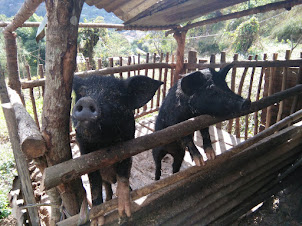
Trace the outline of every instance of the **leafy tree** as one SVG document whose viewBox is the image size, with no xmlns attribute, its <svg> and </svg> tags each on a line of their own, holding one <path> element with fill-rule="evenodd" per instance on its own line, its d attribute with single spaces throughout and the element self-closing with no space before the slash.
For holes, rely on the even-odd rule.
<svg viewBox="0 0 302 226">
<path fill-rule="evenodd" d="M 41 63 L 44 63 L 45 59 L 45 39 L 40 40 L 38 44 L 35 39 L 37 30 L 37 28 L 25 27 L 16 30 L 18 43 L 18 46 L 19 60 L 24 63 L 20 65 L 20 69 L 22 70 L 22 66 L 23 66 L 28 63 L 31 69 L 31 73 L 36 74 L 37 69 L 37 65 Z M 36 14 L 32 14 L 34 15 L 30 17 L 28 21 L 33 22 L 40 22 L 44 19 L 43 18 L 36 15 Z"/>
<path fill-rule="evenodd" d="M 108 29 L 104 28 L 83 28 L 79 29 L 78 39 L 80 50 L 81 53 L 86 57 L 88 57 L 91 64 L 94 69 L 95 67 L 95 62 L 93 58 L 94 54 L 94 48 L 97 44 L 101 37 L 102 42 L 106 42 L 108 31 Z M 100 16 L 91 22 L 98 23 L 102 23 L 104 22 L 103 17 L 100 17 Z M 83 22 L 88 22 L 85 18 Z"/>
<path fill-rule="evenodd" d="M 246 53 L 256 39 L 259 33 L 259 28 L 260 26 L 257 18 L 253 17 L 248 20 L 240 24 L 236 30 L 235 35 L 235 40 L 233 46 L 235 51 L 241 53 Z"/>
</svg>

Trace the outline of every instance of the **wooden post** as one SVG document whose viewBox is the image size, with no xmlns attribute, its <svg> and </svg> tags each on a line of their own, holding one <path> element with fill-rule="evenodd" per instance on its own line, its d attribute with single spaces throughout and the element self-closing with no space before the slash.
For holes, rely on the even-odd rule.
<svg viewBox="0 0 302 226">
<path fill-rule="evenodd" d="M 18 174 L 21 180 L 22 191 L 24 195 L 25 203 L 28 205 L 32 204 L 36 204 L 29 172 L 25 154 L 21 151 L 20 140 L 18 134 L 18 128 L 15 113 L 13 108 L 10 102 L 5 82 L 4 78 L 5 78 L 0 64 L 0 94 L 3 112 L 5 117 L 8 130 L 9 134 L 10 141 L 12 145 L 13 152 L 16 163 L 16 167 L 18 172 Z M 32 225 L 39 226 L 40 222 L 37 208 L 36 207 L 32 208 L 29 208 L 28 211 L 30 219 Z"/>
<path fill-rule="evenodd" d="M 291 114 L 296 111 L 296 109 L 298 102 L 298 96 L 295 96 L 292 104 L 290 112 Z M 297 80 L 297 84 L 302 84 L 302 66 L 299 67 L 299 72 Z M 302 52 L 300 52 L 300 57 L 302 60 Z"/>
<path fill-rule="evenodd" d="M 140 64 L 140 56 L 142 55 L 138 54 L 138 60 L 137 64 Z M 140 70 L 138 68 L 137 75 L 140 75 Z"/>
<path fill-rule="evenodd" d="M 109 61 L 109 67 L 113 67 L 113 57 L 109 57 L 108 59 Z"/>
<path fill-rule="evenodd" d="M 226 52 L 221 52 L 221 56 L 220 61 L 221 63 L 225 63 L 226 61 Z M 220 129 L 222 128 L 222 123 L 221 122 L 217 124 L 216 123 L 216 127 Z"/>
<path fill-rule="evenodd" d="M 44 73 L 43 64 L 39 64 L 38 69 L 39 75 L 42 80 L 44 77 Z M 42 95 L 44 99 L 45 88 L 45 85 L 42 85 Z"/>
<path fill-rule="evenodd" d="M 153 109 L 153 103 L 155 99 L 155 96 L 153 96 L 153 98 L 151 100 L 151 109 Z M 153 63 L 157 62 L 156 61 L 156 53 L 154 53 L 153 56 Z M 155 69 L 153 69 L 152 72 L 152 79 L 156 78 L 155 77 Z"/>
<path fill-rule="evenodd" d="M 188 68 L 187 66 L 188 73 L 192 72 L 196 70 L 196 67 L 190 65 L 192 64 L 196 64 L 197 62 L 197 52 L 195 51 L 189 51 L 188 54 Z"/>
<path fill-rule="evenodd" d="M 131 65 L 131 56 L 128 56 L 128 64 L 126 65 Z M 128 79 L 131 75 L 131 71 L 129 69 L 128 74 Z"/>
<path fill-rule="evenodd" d="M 161 86 L 157 91 L 157 98 L 156 107 L 158 108 L 160 106 L 161 92 Z M 160 68 L 159 71 L 159 76 L 158 80 L 162 81 L 162 68 Z M 160 63 L 162 63 L 163 59 L 163 53 L 161 53 L 160 56 Z"/>
<path fill-rule="evenodd" d="M 247 99 L 250 99 L 251 98 L 251 94 L 252 90 L 254 77 L 255 71 L 255 67 L 253 67 L 252 70 L 251 74 L 249 87 Z M 248 129 L 249 119 L 249 115 L 246 115 L 245 118 L 245 141 L 248 137 Z M 254 59 L 257 61 L 258 59 L 258 54 L 257 56 L 256 54 Z"/>
<path fill-rule="evenodd" d="M 249 68 L 250 67 L 246 67 L 245 66 L 244 71 L 241 77 L 240 83 L 238 89 L 238 95 L 241 95 L 245 79 L 247 72 Z M 236 124 L 235 133 L 237 138 L 240 138 L 240 118 L 236 118 Z M 248 59 L 249 61 L 252 60 L 252 56 L 249 56 Z"/>
<path fill-rule="evenodd" d="M 184 55 L 185 43 L 186 35 L 187 31 L 183 31 L 181 32 L 177 30 L 177 31 L 174 32 L 173 36 L 176 40 L 177 44 L 177 54 L 176 63 L 176 67 L 174 75 L 174 84 L 177 82 L 180 77 L 181 74 L 184 74 L 185 70 L 184 65 Z"/>
<path fill-rule="evenodd" d="M 85 58 L 86 66 L 86 70 L 88 70 L 86 71 L 91 70 L 89 58 L 87 58 L 89 57 Z"/>
<path fill-rule="evenodd" d="M 102 69 L 102 59 L 100 58 L 98 58 L 98 70 Z"/>
<path fill-rule="evenodd" d="M 121 55 L 119 58 L 119 66 L 122 66 L 123 64 L 123 59 Z M 122 79 L 123 78 L 122 73 L 122 72 L 119 73 L 120 79 Z"/>
<path fill-rule="evenodd" d="M 260 97 L 260 93 L 262 89 L 262 84 L 265 68 L 263 67 L 262 66 L 261 70 L 258 86 L 256 97 L 256 101 L 258 101 Z M 258 132 L 258 112 L 257 110 L 254 114 L 254 134 L 255 136 Z M 267 59 L 267 54 L 265 53 L 263 57 L 263 60 L 266 61 Z"/>
<path fill-rule="evenodd" d="M 284 67 L 283 70 L 282 82 L 281 87 L 281 91 L 285 90 L 287 85 L 288 69 L 288 67 Z M 277 113 L 277 118 L 276 122 L 280 121 L 281 120 L 284 106 L 284 101 L 281 101 L 279 105 L 278 114 Z M 286 50 L 285 60 L 289 60 L 290 58 L 291 52 L 290 50 Z"/>
<path fill-rule="evenodd" d="M 69 126 L 70 122 L 71 94 L 73 77 L 76 66 L 77 40 L 78 34 L 78 24 L 84 0 L 77 0 L 63 1 L 56 0 L 52 1 L 45 1 L 48 19 L 46 38 L 46 62 L 45 73 L 47 78 L 46 83 L 47 92 L 45 92 L 42 119 L 42 134 L 46 142 L 48 150 L 46 154 L 48 166 L 56 165 L 72 158 L 70 144 Z M 57 203 L 58 199 L 57 192 L 59 192 L 64 206 L 70 215 L 74 215 L 78 213 L 84 196 L 84 190 L 80 178 L 68 183 L 62 184 L 50 193 L 48 193 L 52 203 Z M 61 213 L 56 209 L 52 208 L 51 224 L 55 224 L 60 218 Z"/>
<path fill-rule="evenodd" d="M 165 68 L 164 74 L 164 78 L 163 83 L 164 81 L 163 88 L 163 101 L 166 96 L 167 90 L 166 91 L 167 85 L 167 80 L 168 72 L 168 68 Z M 167 52 L 166 55 L 166 63 L 170 62 L 169 61 L 169 52 Z"/>
<path fill-rule="evenodd" d="M 32 105 L 34 116 L 35 121 L 37 126 L 39 129 L 40 131 L 40 127 L 38 117 L 36 106 L 34 95 L 33 88 L 29 88 L 29 93 Z M 31 79 L 31 76 L 30 69 L 29 65 L 27 65 L 25 66 L 27 74 L 27 78 L 30 82 Z"/>
<path fill-rule="evenodd" d="M 147 53 L 146 56 L 146 63 L 149 63 L 149 55 L 151 54 Z M 145 72 L 145 76 L 148 76 L 148 70 L 146 67 Z"/>
<path fill-rule="evenodd" d="M 231 89 L 234 93 L 235 92 L 236 76 L 236 69 L 235 65 L 232 69 L 231 82 Z M 228 125 L 228 133 L 230 133 L 231 135 L 233 123 L 233 119 L 230 119 Z M 233 58 L 233 62 L 239 61 L 238 60 L 238 55 L 239 54 L 235 53 Z"/>
<path fill-rule="evenodd" d="M 268 96 L 272 95 L 273 91 L 274 81 L 276 68 L 270 68 L 269 79 Z M 270 106 L 267 108 L 266 119 L 266 123 L 265 128 L 267 129 L 271 124 L 271 110 L 272 106 Z M 275 53 L 273 55 L 273 60 L 276 61 L 278 57 L 278 55 L 279 54 Z"/>
</svg>

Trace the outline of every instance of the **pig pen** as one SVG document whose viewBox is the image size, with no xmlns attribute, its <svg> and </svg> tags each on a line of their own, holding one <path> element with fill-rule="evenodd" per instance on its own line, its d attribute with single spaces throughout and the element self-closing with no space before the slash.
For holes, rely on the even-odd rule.
<svg viewBox="0 0 302 226">
<path fill-rule="evenodd" d="M 132 168 L 131 169 L 130 185 L 133 190 L 139 189 L 148 185 L 154 182 L 155 166 L 154 161 L 152 155 L 152 150 L 149 150 L 133 156 Z M 209 130 L 212 143 L 213 147 L 215 151 L 216 155 L 220 155 L 241 142 L 241 138 L 236 138 L 236 136 L 232 135 L 221 129 L 219 129 L 215 126 L 210 126 Z M 138 137 L 153 133 L 155 124 L 156 117 L 157 116 L 153 114 L 152 116 L 141 119 L 136 120 L 136 128 L 135 137 Z M 166 178 L 172 175 L 172 168 L 173 158 L 169 154 L 164 157 L 162 161 L 162 175 L 161 179 Z M 206 156 L 203 149 L 203 141 L 201 136 L 198 131 L 194 133 L 194 142 L 205 160 L 206 160 Z M 188 151 L 187 150 L 180 171 L 187 169 L 195 164 L 192 160 Z M 83 175 L 82 178 L 83 184 L 86 190 L 87 194 L 89 200 L 91 200 L 90 189 L 89 183 L 87 175 Z M 79 149 L 77 144 L 73 142 L 72 146 L 73 154 L 73 158 L 79 157 L 80 155 Z M 113 186 L 113 198 L 115 197 L 116 185 L 115 183 Z M 106 196 L 104 188 L 103 190 L 103 197 Z"/>
</svg>

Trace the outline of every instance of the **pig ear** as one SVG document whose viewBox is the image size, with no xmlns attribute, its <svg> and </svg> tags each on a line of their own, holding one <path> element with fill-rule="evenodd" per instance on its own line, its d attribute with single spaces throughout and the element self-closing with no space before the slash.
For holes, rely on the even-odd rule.
<svg viewBox="0 0 302 226">
<path fill-rule="evenodd" d="M 136 109 L 141 107 L 145 105 L 154 95 L 156 91 L 163 83 L 163 82 L 149 78 L 145 76 L 133 76 L 135 77 L 131 77 L 126 80 L 125 79 L 128 98 L 128 103 L 131 109 Z"/>
<path fill-rule="evenodd" d="M 225 79 L 228 72 L 234 65 L 235 64 L 230 64 L 226 66 L 219 71 L 219 74 Z"/>
<path fill-rule="evenodd" d="M 188 75 L 183 78 L 182 77 L 181 84 L 181 88 L 184 93 L 189 96 L 193 95 L 198 89 L 206 83 L 206 79 L 204 78 L 202 73 L 199 70 Z"/>
<path fill-rule="evenodd" d="M 82 78 L 78 76 L 74 76 L 73 81 L 72 89 L 77 93 L 78 91 L 81 87 L 82 82 Z"/>
</svg>

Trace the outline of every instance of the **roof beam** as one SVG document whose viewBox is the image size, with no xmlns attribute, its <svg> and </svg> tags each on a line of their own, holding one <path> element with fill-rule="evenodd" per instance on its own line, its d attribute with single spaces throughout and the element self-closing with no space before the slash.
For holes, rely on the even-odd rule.
<svg viewBox="0 0 302 226">
<path fill-rule="evenodd" d="M 255 14 L 262 13 L 283 8 L 289 10 L 294 6 L 301 4 L 302 4 L 302 0 L 289 0 L 280 2 L 274 3 L 272 3 L 265 5 L 246 10 L 229 14 L 213 18 L 206 20 L 201 21 L 190 24 L 188 24 L 185 26 L 181 28 L 177 28 L 177 30 L 181 31 L 185 31 L 193 28 L 209 24 L 217 23 L 218 22 L 232 19 L 250 15 Z M 171 30 L 166 32 L 166 36 L 175 32 L 175 30 Z"/>
</svg>

